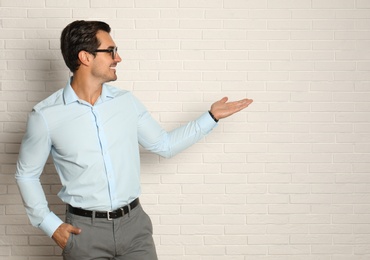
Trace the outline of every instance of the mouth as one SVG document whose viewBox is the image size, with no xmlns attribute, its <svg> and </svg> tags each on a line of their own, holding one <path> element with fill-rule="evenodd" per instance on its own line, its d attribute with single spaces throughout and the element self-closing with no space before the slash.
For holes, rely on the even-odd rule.
<svg viewBox="0 0 370 260">
<path fill-rule="evenodd" d="M 110 66 L 110 69 L 115 70 L 116 70 L 116 68 L 117 64 L 114 64 Z"/>
</svg>

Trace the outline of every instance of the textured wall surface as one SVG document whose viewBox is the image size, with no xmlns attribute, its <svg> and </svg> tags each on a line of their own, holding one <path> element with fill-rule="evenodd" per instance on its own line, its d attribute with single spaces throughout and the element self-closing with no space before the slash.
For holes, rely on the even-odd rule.
<svg viewBox="0 0 370 260">
<path fill-rule="evenodd" d="M 119 79 L 113 85 L 132 91 L 147 107 L 156 119 L 168 130 L 196 117 L 208 109 L 214 101 L 226 96 L 232 100 L 249 97 L 256 101 L 250 108 L 221 122 L 213 132 L 199 143 L 170 160 L 142 151 L 143 206 L 152 218 L 159 259 L 165 260 L 370 260 L 370 0 L 124 0 L 0 0 L 0 260 L 60 260 L 61 251 L 51 239 L 29 224 L 14 178 L 15 165 L 28 114 L 36 103 L 65 85 L 69 75 L 59 51 L 59 33 L 68 23 L 76 19 L 103 20 L 110 24 L 123 61 L 118 68 Z M 41 178 L 52 210 L 63 217 L 65 207 L 56 195 L 61 187 L 50 159 Z"/>
</svg>

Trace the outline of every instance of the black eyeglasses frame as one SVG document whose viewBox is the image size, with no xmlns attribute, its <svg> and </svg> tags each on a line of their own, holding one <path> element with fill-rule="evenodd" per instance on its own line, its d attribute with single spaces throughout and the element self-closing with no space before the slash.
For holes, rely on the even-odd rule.
<svg viewBox="0 0 370 260">
<path fill-rule="evenodd" d="M 102 49 L 96 49 L 94 52 L 94 53 L 99 52 L 104 52 L 111 53 L 112 59 L 114 60 L 116 58 L 117 54 L 118 47 L 112 47 L 114 48 Z"/>
</svg>

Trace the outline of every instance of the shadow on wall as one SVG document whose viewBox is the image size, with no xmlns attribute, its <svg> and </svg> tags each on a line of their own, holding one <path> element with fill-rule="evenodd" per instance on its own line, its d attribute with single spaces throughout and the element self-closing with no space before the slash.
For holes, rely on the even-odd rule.
<svg viewBox="0 0 370 260">
<path fill-rule="evenodd" d="M 72 75 L 65 64 L 60 49 L 60 35 L 62 28 L 59 30 L 49 30 L 43 31 L 43 37 L 44 47 L 41 49 L 36 48 L 28 51 L 27 60 L 35 64 L 32 70 L 26 71 L 26 80 L 31 88 L 29 100 L 34 104 L 36 104 L 58 90 L 65 87 L 69 77 Z M 65 209 L 65 204 L 61 201 L 57 195 L 62 187 L 59 178 L 50 155 L 47 162 L 45 165 L 44 170 L 41 176 L 41 182 L 45 192 L 50 209 L 62 219 L 64 219 Z M 33 87 L 37 87 L 38 84 L 41 88 L 40 92 L 36 92 Z"/>
<path fill-rule="evenodd" d="M 32 107 L 59 89 L 64 88 L 70 74 L 68 69 L 65 65 L 60 49 L 60 43 L 59 39 L 61 30 L 50 30 L 40 29 L 39 31 L 25 32 L 26 38 L 23 50 L 16 50 L 23 53 L 24 60 L 9 61 L 9 69 L 18 71 L 22 76 L 22 81 L 20 80 L 17 88 L 10 89 L 8 91 L 22 95 L 22 100 L 13 100 L 11 107 L 14 107 L 15 118 L 11 118 L 8 122 L 18 122 L 18 128 L 14 130 L 14 136 L 13 141 L 15 145 L 12 160 L 9 161 L 15 169 L 16 161 L 18 157 L 19 147 L 26 128 L 28 114 L 32 111 Z M 51 210 L 64 219 L 65 210 L 65 206 L 58 197 L 57 194 L 61 188 L 60 180 L 57 174 L 51 158 L 49 158 L 45 166 L 41 177 L 41 181 Z M 35 228 L 34 232 L 38 234 L 39 230 Z"/>
</svg>

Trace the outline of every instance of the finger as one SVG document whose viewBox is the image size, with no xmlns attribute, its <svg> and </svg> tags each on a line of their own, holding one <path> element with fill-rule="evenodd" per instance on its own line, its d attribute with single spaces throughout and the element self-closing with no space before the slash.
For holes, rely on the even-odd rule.
<svg viewBox="0 0 370 260">
<path fill-rule="evenodd" d="M 241 100 L 234 102 L 233 108 L 234 106 L 234 112 L 236 112 L 240 111 L 245 108 L 249 106 L 253 101 L 254 100 L 248 99 L 245 99 Z"/>
<path fill-rule="evenodd" d="M 252 99 L 244 99 L 240 100 L 236 102 L 238 106 L 239 105 L 242 106 L 246 106 L 250 105 L 253 101 Z"/>
<path fill-rule="evenodd" d="M 247 106 L 248 106 L 254 101 L 251 99 L 246 99 L 242 102 Z"/>
</svg>

